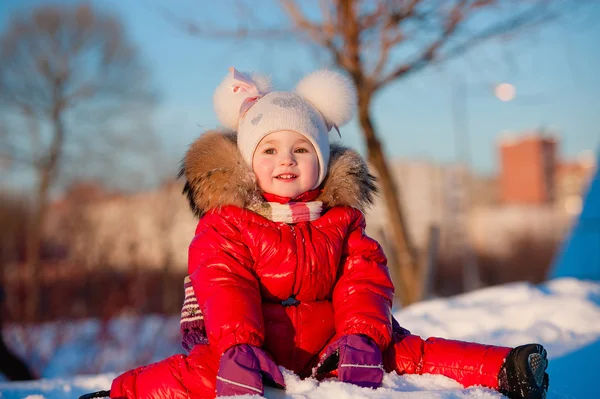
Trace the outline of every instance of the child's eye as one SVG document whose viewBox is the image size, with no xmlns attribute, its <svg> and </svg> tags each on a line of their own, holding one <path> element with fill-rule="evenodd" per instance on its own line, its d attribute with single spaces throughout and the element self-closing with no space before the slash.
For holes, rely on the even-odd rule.
<svg viewBox="0 0 600 399">
<path fill-rule="evenodd" d="M 305 148 L 298 148 L 294 151 L 297 153 L 308 153 L 309 151 Z"/>
<path fill-rule="evenodd" d="M 263 151 L 264 154 L 268 154 L 271 155 L 275 154 L 275 149 L 271 148 L 268 148 Z"/>
</svg>

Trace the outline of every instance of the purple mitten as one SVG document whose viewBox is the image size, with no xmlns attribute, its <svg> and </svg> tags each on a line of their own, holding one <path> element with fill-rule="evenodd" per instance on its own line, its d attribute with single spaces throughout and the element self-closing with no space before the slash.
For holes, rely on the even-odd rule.
<svg viewBox="0 0 600 399">
<path fill-rule="evenodd" d="M 263 395 L 264 391 L 263 386 L 263 381 L 268 385 L 283 389 L 285 388 L 284 378 L 274 361 L 262 349 L 246 344 L 242 344 L 228 349 L 221 357 L 217 376 L 216 389 L 217 396 L 227 396 L 244 395 L 249 394 L 254 395 L 258 394 Z"/>
<path fill-rule="evenodd" d="M 328 347 L 317 370 L 317 374 L 322 374 L 335 369 L 337 366 L 338 374 L 338 379 L 343 382 L 351 383 L 362 387 L 377 388 L 381 385 L 383 379 L 384 371 L 381 352 L 378 346 L 368 337 L 361 335 L 347 335 L 340 338 Z"/>
</svg>

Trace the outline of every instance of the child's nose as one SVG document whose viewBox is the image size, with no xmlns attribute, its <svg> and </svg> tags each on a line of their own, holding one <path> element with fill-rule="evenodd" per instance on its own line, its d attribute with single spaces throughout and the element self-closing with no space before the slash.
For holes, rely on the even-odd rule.
<svg viewBox="0 0 600 399">
<path fill-rule="evenodd" d="M 293 155 L 294 154 L 283 154 L 281 158 L 280 159 L 280 164 L 285 166 L 288 165 L 293 165 L 296 163 L 295 158 Z"/>
</svg>

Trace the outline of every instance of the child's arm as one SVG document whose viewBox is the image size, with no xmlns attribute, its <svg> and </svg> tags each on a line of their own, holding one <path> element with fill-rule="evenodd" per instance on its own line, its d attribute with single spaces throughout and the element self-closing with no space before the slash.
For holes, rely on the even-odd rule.
<svg viewBox="0 0 600 399">
<path fill-rule="evenodd" d="M 217 212 L 210 212 L 201 219 L 190 247 L 188 269 L 197 299 L 204 318 L 208 340 L 221 354 L 234 345 L 245 344 L 261 347 L 264 339 L 264 327 L 259 287 L 258 282 L 251 269 L 253 261 L 247 247 L 242 241 L 241 233 L 235 225 L 228 221 Z"/>
<path fill-rule="evenodd" d="M 362 334 L 372 339 L 382 351 L 390 344 L 392 331 L 391 311 L 394 289 L 387 266 L 387 260 L 380 246 L 376 241 L 365 235 L 365 219 L 361 212 L 354 209 L 352 216 L 353 221 L 345 243 L 338 280 L 333 293 L 333 303 L 335 314 L 336 331 L 338 335 Z"/>
</svg>

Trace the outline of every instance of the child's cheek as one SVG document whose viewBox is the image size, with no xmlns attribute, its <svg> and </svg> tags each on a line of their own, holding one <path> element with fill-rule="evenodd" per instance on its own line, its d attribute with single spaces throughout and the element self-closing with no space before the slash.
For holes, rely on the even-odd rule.
<svg viewBox="0 0 600 399">
<path fill-rule="evenodd" d="M 264 182 L 271 176 L 272 168 L 270 164 L 269 160 L 262 158 L 258 158 L 254 160 L 254 172 L 256 176 L 259 183 Z"/>
</svg>

